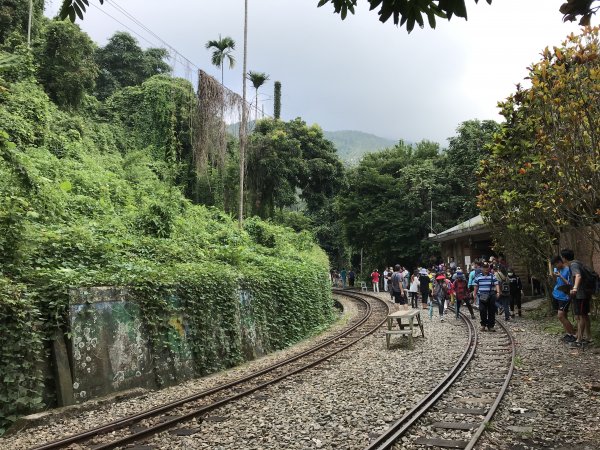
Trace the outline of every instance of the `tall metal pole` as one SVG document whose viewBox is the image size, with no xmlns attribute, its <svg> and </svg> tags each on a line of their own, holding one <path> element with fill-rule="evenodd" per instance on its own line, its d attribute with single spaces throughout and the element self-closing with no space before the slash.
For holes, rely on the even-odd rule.
<svg viewBox="0 0 600 450">
<path fill-rule="evenodd" d="M 246 134 L 248 115 L 246 99 L 247 89 L 247 43 L 248 21 L 248 0 L 245 0 L 244 23 L 243 77 L 243 92 L 242 96 L 243 100 L 242 105 L 242 117 L 239 136 L 240 140 L 240 170 L 239 181 L 240 185 L 239 206 L 239 215 L 238 222 L 240 230 L 243 226 L 244 194 L 245 157 L 247 134 Z"/>
<path fill-rule="evenodd" d="M 31 47 L 31 31 L 32 25 L 33 5 L 33 0 L 30 0 L 29 4 L 29 8 L 28 27 L 28 47 Z"/>
</svg>

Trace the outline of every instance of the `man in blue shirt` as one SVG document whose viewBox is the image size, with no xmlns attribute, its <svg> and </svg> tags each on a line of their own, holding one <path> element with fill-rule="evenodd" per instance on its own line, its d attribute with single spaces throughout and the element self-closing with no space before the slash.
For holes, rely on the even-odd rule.
<svg viewBox="0 0 600 450">
<path fill-rule="evenodd" d="M 473 283 L 474 287 L 474 297 L 478 300 L 480 313 L 481 325 L 481 331 L 494 331 L 496 308 L 495 301 L 500 295 L 500 290 L 498 281 L 494 275 L 490 273 L 490 267 L 489 263 L 485 262 L 481 265 L 482 274 L 476 277 Z"/>
<path fill-rule="evenodd" d="M 553 274 L 556 281 L 555 287 L 552 292 L 552 302 L 554 311 L 556 311 L 558 319 L 562 324 L 566 334 L 563 338 L 564 342 L 576 342 L 575 330 L 574 327 L 568 319 L 568 313 L 570 302 L 570 297 L 568 291 L 572 285 L 570 268 L 564 264 L 563 260 L 559 255 L 552 258 L 552 264 L 554 268 Z"/>
</svg>

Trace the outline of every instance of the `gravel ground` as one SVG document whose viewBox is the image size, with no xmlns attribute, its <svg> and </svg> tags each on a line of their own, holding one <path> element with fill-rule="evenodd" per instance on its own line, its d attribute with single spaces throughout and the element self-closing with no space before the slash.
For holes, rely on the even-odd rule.
<svg viewBox="0 0 600 450">
<path fill-rule="evenodd" d="M 442 324 L 435 314 L 434 321 L 424 320 L 426 339 L 415 338 L 415 348 L 411 350 L 404 345 L 394 345 L 391 350 L 386 349 L 383 329 L 317 368 L 293 377 L 247 398 L 215 411 L 199 426 L 197 422 L 185 428 L 199 428 L 199 432 L 191 436 L 175 436 L 169 433 L 158 434 L 150 443 L 162 449 L 307 449 L 312 448 L 335 449 L 363 449 L 369 440 L 385 429 L 437 384 L 440 376 L 455 364 L 467 339 L 463 323 L 450 318 Z M 402 342 L 399 338 L 395 338 L 394 343 Z M 381 294 L 381 298 L 388 298 L 387 294 Z M 444 344 L 453 342 L 457 344 L 450 346 Z"/>
<path fill-rule="evenodd" d="M 600 348 L 594 347 L 581 351 L 571 349 L 561 342 L 560 338 L 543 331 L 544 323 L 518 318 L 509 325 L 518 344 L 515 371 L 508 391 L 494 417 L 490 430 L 484 434 L 478 445 L 480 449 L 501 449 L 522 450 L 543 448 L 561 450 L 600 449 L 600 370 Z"/>
<path fill-rule="evenodd" d="M 347 323 L 359 313 L 355 303 L 345 298 L 338 298 L 344 309 L 343 315 L 326 332 L 302 341 L 294 346 L 265 356 L 261 358 L 210 376 L 186 382 L 182 384 L 156 391 L 152 391 L 119 401 L 91 401 L 75 407 L 64 408 L 55 412 L 51 410 L 49 415 L 43 419 L 43 425 L 33 427 L 5 437 L 0 437 L 0 450 L 16 450 L 27 449 L 45 442 L 101 425 L 107 422 L 146 410 L 151 408 L 236 379 L 263 368 L 309 348 L 339 332 L 349 324 Z"/>
</svg>

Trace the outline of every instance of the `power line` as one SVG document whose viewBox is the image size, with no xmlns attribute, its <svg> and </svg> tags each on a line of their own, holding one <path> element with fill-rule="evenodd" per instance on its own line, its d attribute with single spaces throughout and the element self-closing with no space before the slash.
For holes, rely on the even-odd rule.
<svg viewBox="0 0 600 450">
<path fill-rule="evenodd" d="M 169 48 L 171 52 L 177 55 L 184 61 L 190 64 L 196 68 L 201 69 L 198 66 L 178 51 L 171 45 L 159 36 L 152 30 L 144 24 L 138 19 L 113 0 L 109 1 L 107 0 L 106 3 L 115 9 L 156 39 L 165 46 Z"/>
</svg>

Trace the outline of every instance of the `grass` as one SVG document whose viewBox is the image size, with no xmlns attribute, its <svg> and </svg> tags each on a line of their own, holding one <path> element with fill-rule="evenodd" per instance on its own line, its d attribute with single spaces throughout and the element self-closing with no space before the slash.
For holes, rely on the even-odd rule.
<svg viewBox="0 0 600 450">
<path fill-rule="evenodd" d="M 514 366 L 518 369 L 519 369 L 523 368 L 524 364 L 524 363 L 520 355 L 516 355 L 514 359 Z"/>
</svg>

